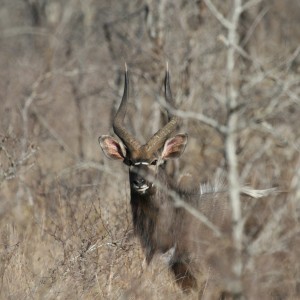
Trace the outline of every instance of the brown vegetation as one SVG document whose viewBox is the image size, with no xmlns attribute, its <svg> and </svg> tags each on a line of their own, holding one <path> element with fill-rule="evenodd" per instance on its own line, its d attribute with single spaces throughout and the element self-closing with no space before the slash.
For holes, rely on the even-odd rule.
<svg viewBox="0 0 300 300">
<path fill-rule="evenodd" d="M 143 143 L 160 127 L 164 117 L 160 110 L 164 103 L 161 99 L 165 62 L 169 61 L 174 98 L 179 109 L 176 113 L 183 119 L 181 131 L 189 133 L 189 143 L 180 163 L 170 166 L 172 174 L 179 178 L 182 173 L 189 173 L 204 182 L 212 180 L 220 169 L 227 169 L 232 203 L 239 199 L 239 187 L 234 186 L 236 175 L 240 182 L 258 189 L 277 186 L 280 192 L 273 197 L 253 202 L 250 209 L 239 216 L 237 207 L 233 205 L 235 219 L 233 245 L 224 245 L 224 251 L 211 247 L 205 258 L 212 265 L 217 265 L 232 296 L 253 299 L 299 299 L 300 287 L 299 254 L 300 185 L 299 52 L 299 3 L 292 0 L 243 1 L 243 12 L 236 10 L 239 1 L 137 1 L 80 1 L 4 0 L 0 10 L 0 121 L 0 299 L 167 299 L 198 298 L 197 293 L 185 297 L 167 270 L 166 255 L 156 256 L 149 266 L 145 266 L 143 253 L 133 233 L 129 202 L 129 188 L 126 168 L 104 158 L 97 141 L 98 135 L 109 133 L 114 115 L 122 94 L 123 84 L 122 78 L 124 62 L 128 62 L 134 87 L 126 121 L 127 127 Z M 221 258 L 232 249 L 238 253 L 236 262 L 227 261 Z M 203 293 L 202 299 L 214 299 L 215 295 Z M 237 226 L 246 213 L 248 223 Z M 234 147 L 233 156 L 228 156 L 230 145 Z M 185 178 L 181 181 L 186 186 L 191 180 Z M 241 227 L 246 234 L 239 237 Z"/>
</svg>

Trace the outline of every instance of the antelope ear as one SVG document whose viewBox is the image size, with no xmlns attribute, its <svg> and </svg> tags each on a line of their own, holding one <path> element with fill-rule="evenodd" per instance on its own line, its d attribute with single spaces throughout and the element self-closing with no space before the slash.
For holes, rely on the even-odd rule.
<svg viewBox="0 0 300 300">
<path fill-rule="evenodd" d="M 126 156 L 126 152 L 125 147 L 122 142 L 119 142 L 114 138 L 110 136 L 106 135 L 103 135 L 98 138 L 98 141 L 104 153 L 108 158 L 116 160 L 124 160 Z"/>
<path fill-rule="evenodd" d="M 177 158 L 181 156 L 185 149 L 188 139 L 188 135 L 186 134 L 179 134 L 174 137 L 169 139 L 165 142 L 164 147 L 162 154 L 162 158 L 164 159 Z"/>
</svg>

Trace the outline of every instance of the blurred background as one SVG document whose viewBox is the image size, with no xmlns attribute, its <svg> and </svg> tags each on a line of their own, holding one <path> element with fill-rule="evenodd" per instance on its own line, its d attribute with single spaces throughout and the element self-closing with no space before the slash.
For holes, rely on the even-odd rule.
<svg viewBox="0 0 300 300">
<path fill-rule="evenodd" d="M 181 160 L 171 166 L 170 173 L 177 177 L 188 171 L 196 182 L 208 182 L 225 166 L 224 151 L 224 137 L 216 124 L 226 124 L 229 109 L 226 105 L 228 49 L 227 30 L 209 6 L 210 1 L 182 0 L 109 0 L 1 0 L 0 15 L 0 299 L 181 299 L 185 296 L 176 286 L 161 257 L 157 257 L 149 267 L 144 268 L 143 257 L 138 241 L 133 237 L 129 201 L 129 187 L 126 167 L 117 162 L 107 161 L 96 141 L 101 134 L 112 134 L 111 123 L 123 93 L 124 62 L 127 63 L 130 75 L 130 102 L 125 124 L 144 143 L 164 122 L 164 111 L 161 106 L 166 62 L 169 64 L 172 92 L 183 119 L 180 131 L 189 133 L 189 144 Z M 248 292 L 251 299 L 262 299 L 259 295 L 268 295 L 264 299 L 296 299 L 300 292 L 299 236 L 300 166 L 300 75 L 300 2 L 293 0 L 249 0 L 238 23 L 235 70 L 238 95 L 239 122 L 237 143 L 238 165 L 241 182 L 256 188 L 278 187 L 281 193 L 262 206 L 259 202 L 255 207 L 261 211 L 262 230 L 253 237 L 256 241 L 254 269 L 263 264 L 259 276 L 253 276 Z M 215 1 L 215 7 L 229 20 L 233 13 L 233 0 Z"/>
</svg>

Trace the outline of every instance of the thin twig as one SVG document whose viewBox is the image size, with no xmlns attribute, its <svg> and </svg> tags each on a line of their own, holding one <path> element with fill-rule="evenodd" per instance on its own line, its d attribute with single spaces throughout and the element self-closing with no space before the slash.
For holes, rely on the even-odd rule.
<svg viewBox="0 0 300 300">
<path fill-rule="evenodd" d="M 225 28 L 230 29 L 232 26 L 231 22 L 223 16 L 223 15 L 216 7 L 211 1 L 212 0 L 204 0 L 205 3 L 212 13 L 217 19 Z"/>
</svg>

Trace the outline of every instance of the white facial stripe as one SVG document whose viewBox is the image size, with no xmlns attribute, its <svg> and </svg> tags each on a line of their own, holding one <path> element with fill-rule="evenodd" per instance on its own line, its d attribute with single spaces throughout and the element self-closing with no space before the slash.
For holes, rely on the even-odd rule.
<svg viewBox="0 0 300 300">
<path fill-rule="evenodd" d="M 144 191 L 148 189 L 149 187 L 149 186 L 145 184 L 146 185 L 140 186 L 134 185 L 135 189 L 139 191 Z"/>
<path fill-rule="evenodd" d="M 136 166 L 139 165 L 149 165 L 149 163 L 147 162 L 137 162 L 133 164 Z"/>
<path fill-rule="evenodd" d="M 133 185 L 135 190 L 140 193 L 142 194 L 146 194 L 144 193 L 151 187 L 149 186 L 145 184 L 146 185 L 140 186 L 142 187 L 134 185 Z"/>
</svg>

